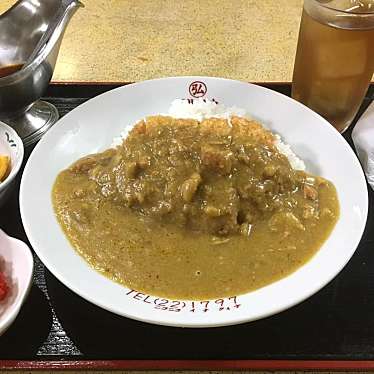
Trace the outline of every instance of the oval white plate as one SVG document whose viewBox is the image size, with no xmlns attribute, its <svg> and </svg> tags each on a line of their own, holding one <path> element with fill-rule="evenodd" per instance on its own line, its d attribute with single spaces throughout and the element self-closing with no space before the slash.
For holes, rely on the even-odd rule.
<svg viewBox="0 0 374 374">
<path fill-rule="evenodd" d="M 337 131 L 321 117 L 304 106 L 283 95 L 258 86 L 231 80 L 203 77 L 178 77 L 147 81 L 119 88 L 92 99 L 66 115 L 48 132 L 36 147 L 27 164 L 23 175 L 20 192 L 20 206 L 23 223 L 30 242 L 40 258 L 51 272 L 69 288 L 84 298 L 101 307 L 123 316 L 157 324 L 188 327 L 204 327 L 234 324 L 262 318 L 281 311 L 298 303 L 315 293 L 336 276 L 352 256 L 360 240 L 366 221 L 368 204 L 366 183 L 359 162 L 350 147 Z M 124 288 L 91 269 L 69 244 L 56 220 L 51 203 L 51 190 L 57 174 L 81 156 L 103 150 L 110 146 L 112 139 L 137 120 L 151 114 L 166 113 L 171 102 L 176 98 L 191 98 L 191 95 L 206 97 L 228 105 L 247 109 L 255 117 L 280 134 L 306 162 L 308 170 L 323 176 L 334 182 L 338 192 L 341 206 L 341 216 L 332 234 L 316 255 L 304 266 L 286 278 L 254 292 L 230 298 L 200 302 L 162 299 Z"/>
</svg>

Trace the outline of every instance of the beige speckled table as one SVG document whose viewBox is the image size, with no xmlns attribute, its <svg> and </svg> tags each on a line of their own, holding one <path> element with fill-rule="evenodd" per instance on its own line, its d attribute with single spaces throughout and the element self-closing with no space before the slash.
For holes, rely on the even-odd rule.
<svg viewBox="0 0 374 374">
<path fill-rule="evenodd" d="M 302 0 L 152 0 L 83 0 L 86 8 L 78 10 L 70 24 L 64 38 L 53 80 L 63 82 L 129 82 L 164 76 L 185 75 L 205 75 L 218 76 L 256 82 L 291 82 L 292 72 L 302 5 Z M 13 4 L 16 0 L 0 0 L 0 13 Z"/>
</svg>

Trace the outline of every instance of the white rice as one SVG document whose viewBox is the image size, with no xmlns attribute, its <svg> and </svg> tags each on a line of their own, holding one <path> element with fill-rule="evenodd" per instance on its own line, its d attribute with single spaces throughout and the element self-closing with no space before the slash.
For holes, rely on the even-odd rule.
<svg viewBox="0 0 374 374">
<path fill-rule="evenodd" d="M 190 118 L 195 119 L 199 121 L 209 118 L 223 118 L 229 120 L 233 116 L 237 116 L 246 118 L 251 119 L 250 115 L 243 109 L 235 107 L 226 107 L 225 105 L 219 104 L 209 100 L 198 98 L 200 99 L 183 100 L 177 99 L 172 102 L 168 112 L 168 115 L 175 118 Z"/>
<path fill-rule="evenodd" d="M 217 104 L 216 102 L 201 98 L 188 100 L 184 99 L 177 99 L 172 102 L 167 114 L 169 116 L 182 119 L 189 118 L 195 119 L 199 121 L 209 118 L 223 118 L 229 121 L 232 116 L 237 116 L 249 119 L 251 119 L 251 115 L 242 108 L 232 107 L 227 107 L 222 104 Z M 292 150 L 290 146 L 282 141 L 281 137 L 277 134 L 275 134 L 275 144 L 279 152 L 287 157 L 293 169 L 298 170 L 305 170 L 305 165 L 302 159 L 299 158 Z M 115 147 L 121 144 L 128 134 L 129 128 L 120 134 L 120 136 L 113 139 L 112 147 Z"/>
<path fill-rule="evenodd" d="M 293 169 L 298 170 L 304 171 L 306 167 L 304 161 L 297 156 L 292 150 L 289 144 L 284 143 L 281 138 L 279 134 L 275 134 L 275 145 L 280 153 L 281 153 L 287 157 Z"/>
</svg>

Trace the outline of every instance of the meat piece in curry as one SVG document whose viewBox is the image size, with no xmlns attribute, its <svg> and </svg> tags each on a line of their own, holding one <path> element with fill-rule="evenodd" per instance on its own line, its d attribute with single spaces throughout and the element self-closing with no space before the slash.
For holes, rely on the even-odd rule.
<svg viewBox="0 0 374 374">
<path fill-rule="evenodd" d="M 171 298 L 203 299 L 240 294 L 260 287 L 281 278 L 295 270 L 309 259 L 319 248 L 332 230 L 339 215 L 339 205 L 335 189 L 331 182 L 292 168 L 287 158 L 276 149 L 274 135 L 256 122 L 234 116 L 230 120 L 213 118 L 200 122 L 190 119 L 179 119 L 163 116 L 153 116 L 136 124 L 120 147 L 80 159 L 57 177 L 53 192 L 54 207 L 60 223 L 75 248 L 98 270 L 115 280 L 137 290 Z"/>
</svg>

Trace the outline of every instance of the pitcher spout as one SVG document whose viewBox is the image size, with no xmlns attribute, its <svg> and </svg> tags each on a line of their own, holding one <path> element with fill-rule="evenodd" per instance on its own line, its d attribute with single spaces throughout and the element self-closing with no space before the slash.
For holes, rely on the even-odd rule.
<svg viewBox="0 0 374 374">
<path fill-rule="evenodd" d="M 80 7 L 84 7 L 84 4 L 79 0 L 62 0 L 61 5 L 60 11 L 58 11 L 56 17 L 61 19 L 57 19 L 57 24 L 61 24 L 59 28 L 56 28 L 56 32 L 62 34 L 64 33 L 68 24 L 75 13 Z"/>
<path fill-rule="evenodd" d="M 36 62 L 35 60 L 43 59 L 42 55 L 48 54 L 55 49 L 59 49 L 63 35 L 72 17 L 75 13 L 79 7 L 84 7 L 83 3 L 78 0 L 60 0 L 60 5 L 55 13 L 48 22 L 47 27 L 24 66 L 25 67 Z"/>
</svg>

